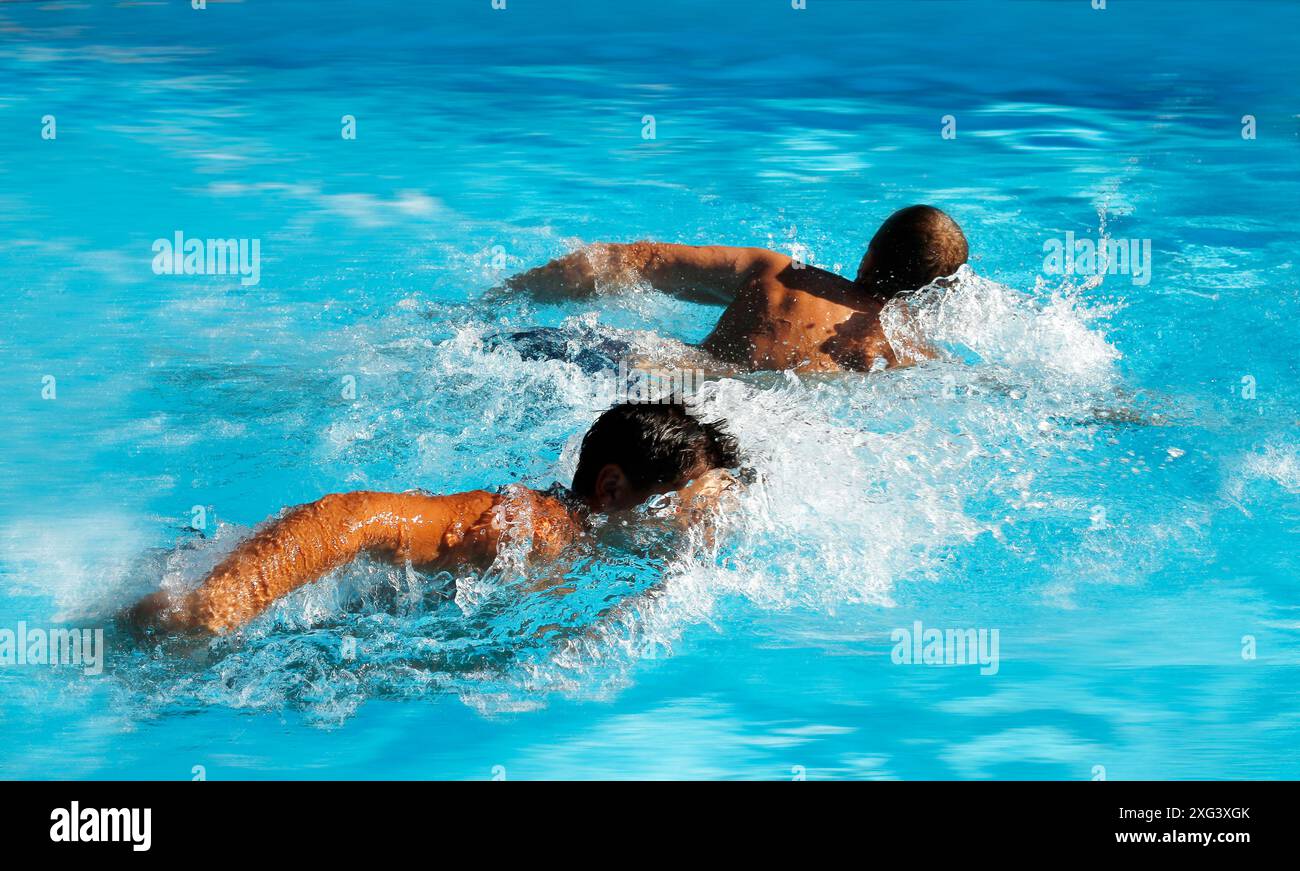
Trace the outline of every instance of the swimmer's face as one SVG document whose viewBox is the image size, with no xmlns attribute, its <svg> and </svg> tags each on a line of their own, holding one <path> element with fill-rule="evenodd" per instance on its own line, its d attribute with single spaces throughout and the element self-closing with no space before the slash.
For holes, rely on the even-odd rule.
<svg viewBox="0 0 1300 871">
<path fill-rule="evenodd" d="M 597 474 L 595 494 L 588 500 L 593 509 L 601 514 L 627 510 L 635 507 L 656 496 L 660 496 L 686 488 L 697 477 L 693 474 L 676 481 L 644 487 L 634 486 L 622 468 L 616 464 L 606 464 Z"/>
<path fill-rule="evenodd" d="M 681 505 L 694 510 L 706 509 L 716 504 L 723 494 L 737 485 L 737 479 L 727 470 L 701 465 L 679 480 L 646 488 L 639 488 L 632 486 L 621 468 L 614 464 L 604 467 L 598 477 L 597 497 L 589 501 L 594 509 L 602 514 L 634 508 L 655 497 L 675 493 Z"/>
</svg>

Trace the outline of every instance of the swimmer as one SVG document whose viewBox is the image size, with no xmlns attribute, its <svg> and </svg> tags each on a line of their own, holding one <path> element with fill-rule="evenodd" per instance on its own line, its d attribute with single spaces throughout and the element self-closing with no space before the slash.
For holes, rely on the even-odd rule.
<svg viewBox="0 0 1300 871">
<path fill-rule="evenodd" d="M 506 280 L 505 288 L 546 300 L 588 296 L 604 285 L 642 280 L 659 290 L 690 301 L 726 306 L 721 318 L 700 347 L 722 363 L 748 370 L 865 371 L 877 365 L 907 365 L 929 356 L 922 348 L 896 354 L 880 323 L 880 310 L 893 298 L 954 274 L 968 258 L 967 240 L 955 221 L 937 208 L 916 204 L 893 213 L 874 234 L 854 281 L 766 249 L 639 242 L 628 244 L 595 244 Z"/>
<path fill-rule="evenodd" d="M 720 423 L 701 422 L 681 404 L 623 403 L 603 412 L 584 437 L 571 489 L 541 492 L 514 485 L 497 494 L 481 490 L 441 496 L 418 493 L 354 492 L 330 495 L 292 510 L 239 545 L 195 590 L 175 598 L 163 590 L 143 599 L 127 614 L 134 626 L 151 631 L 227 633 L 247 623 L 281 597 L 366 553 L 399 564 L 434 571 L 461 566 L 485 568 L 494 560 L 503 532 L 520 530 L 531 543 L 530 558 L 553 559 L 587 532 L 591 515 L 625 512 L 654 496 L 677 492 L 687 511 L 706 509 L 734 480 L 725 471 L 738 465 L 736 443 Z"/>
</svg>

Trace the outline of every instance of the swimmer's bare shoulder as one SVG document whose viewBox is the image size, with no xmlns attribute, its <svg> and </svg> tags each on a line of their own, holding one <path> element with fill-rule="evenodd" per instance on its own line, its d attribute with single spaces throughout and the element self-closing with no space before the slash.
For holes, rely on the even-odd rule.
<svg viewBox="0 0 1300 871">
<path fill-rule="evenodd" d="M 532 532 L 532 554 L 546 559 L 557 555 L 581 533 L 581 523 L 569 505 L 551 495 L 515 486 L 496 494 L 480 490 L 442 496 L 414 493 L 354 492 L 330 495 L 293 509 L 240 544 L 195 590 L 176 599 L 161 591 L 140 601 L 128 615 L 137 626 L 168 631 L 228 632 L 248 622 L 281 597 L 366 553 L 400 564 L 433 569 L 460 566 L 485 566 L 493 560 L 504 531 L 528 524 Z"/>
</svg>

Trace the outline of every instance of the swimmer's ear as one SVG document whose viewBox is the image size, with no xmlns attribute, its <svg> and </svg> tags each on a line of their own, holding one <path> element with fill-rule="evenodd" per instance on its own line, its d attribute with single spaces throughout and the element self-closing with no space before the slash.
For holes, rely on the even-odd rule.
<svg viewBox="0 0 1300 871">
<path fill-rule="evenodd" d="M 597 474 L 594 491 L 595 506 L 600 512 L 615 510 L 625 507 L 631 494 L 631 487 L 626 475 L 620 466 L 616 464 L 605 464 Z"/>
</svg>

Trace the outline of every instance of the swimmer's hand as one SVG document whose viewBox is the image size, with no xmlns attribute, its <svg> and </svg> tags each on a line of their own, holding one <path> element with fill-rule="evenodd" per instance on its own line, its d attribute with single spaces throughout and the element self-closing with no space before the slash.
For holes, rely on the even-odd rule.
<svg viewBox="0 0 1300 871">
<path fill-rule="evenodd" d="M 192 615 L 188 613 L 185 596 L 175 596 L 167 591 L 161 590 L 144 598 L 124 612 L 122 616 L 131 630 L 141 636 L 148 636 L 156 634 L 169 634 L 187 631 L 195 627 Z"/>
<path fill-rule="evenodd" d="M 691 482 L 680 491 L 684 508 L 695 510 L 715 506 L 724 494 L 740 486 L 740 481 L 728 470 L 719 468 L 711 470 Z"/>
<path fill-rule="evenodd" d="M 637 243 L 626 245 L 594 243 L 533 269 L 507 279 L 502 287 L 506 291 L 527 294 L 538 300 L 545 301 L 584 297 L 596 294 L 611 285 L 625 286 L 636 281 L 639 270 L 649 258 L 649 243 Z M 489 292 L 489 297 L 501 297 L 500 288 Z"/>
<path fill-rule="evenodd" d="M 673 526 L 693 526 L 703 519 L 722 513 L 724 498 L 740 488 L 740 480 L 726 469 L 711 469 L 671 494 L 658 510 L 651 509 L 655 515 L 672 521 Z"/>
</svg>

